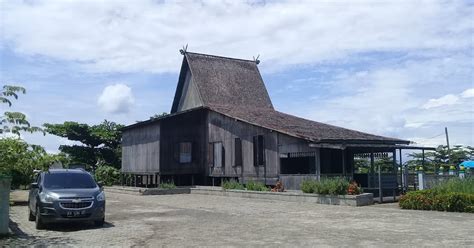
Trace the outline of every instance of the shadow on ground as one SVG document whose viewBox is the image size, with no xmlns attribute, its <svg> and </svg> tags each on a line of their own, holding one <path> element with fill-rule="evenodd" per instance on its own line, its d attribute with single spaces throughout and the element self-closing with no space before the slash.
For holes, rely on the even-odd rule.
<svg viewBox="0 0 474 248">
<path fill-rule="evenodd" d="M 71 232 L 85 230 L 95 229 L 110 228 L 115 226 L 113 224 L 109 222 L 105 222 L 103 226 L 99 227 L 95 226 L 92 222 L 75 222 L 71 223 L 53 223 L 46 225 L 45 229 L 48 230 L 52 231 L 67 232 Z"/>
<path fill-rule="evenodd" d="M 11 220 L 10 221 L 9 226 L 11 231 L 10 235 L 2 237 L 0 240 L 0 246 L 12 247 L 23 246 L 21 247 L 30 246 L 40 247 L 45 246 L 56 246 L 63 247 L 74 246 L 78 244 L 75 240 L 65 237 L 54 237 L 36 236 L 30 235 L 21 229 L 17 223 Z M 97 229 L 114 227 L 113 223 L 106 222 L 103 227 L 97 227 L 91 223 L 83 222 L 85 223 L 71 223 L 51 224 L 45 228 L 44 232 L 53 231 L 66 232 L 70 232 L 93 229 Z"/>
</svg>

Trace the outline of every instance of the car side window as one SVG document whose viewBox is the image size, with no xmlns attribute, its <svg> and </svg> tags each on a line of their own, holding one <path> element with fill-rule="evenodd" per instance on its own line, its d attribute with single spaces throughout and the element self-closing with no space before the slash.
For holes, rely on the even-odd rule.
<svg viewBox="0 0 474 248">
<path fill-rule="evenodd" d="M 38 174 L 35 181 L 38 185 L 39 184 L 41 179 L 41 173 L 38 173 Z"/>
</svg>

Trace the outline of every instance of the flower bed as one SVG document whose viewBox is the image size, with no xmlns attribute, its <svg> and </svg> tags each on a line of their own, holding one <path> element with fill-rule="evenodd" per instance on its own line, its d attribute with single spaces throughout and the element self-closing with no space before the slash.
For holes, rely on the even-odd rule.
<svg viewBox="0 0 474 248">
<path fill-rule="evenodd" d="M 324 195 L 357 195 L 363 192 L 356 182 L 350 182 L 346 179 L 342 178 L 323 178 L 320 180 L 306 180 L 302 182 L 301 186 L 301 190 L 305 193 L 312 193 Z"/>
<path fill-rule="evenodd" d="M 190 189 L 192 194 L 215 195 L 222 196 L 246 198 L 251 198 L 272 200 L 296 202 L 302 202 L 324 204 L 350 206 L 364 206 L 373 204 L 373 193 L 364 193 L 357 195 L 329 195 L 309 194 L 295 191 L 285 192 L 254 191 L 230 189 L 224 189 L 219 187 L 201 186 L 197 186 Z"/>
<path fill-rule="evenodd" d="M 432 189 L 409 192 L 400 198 L 399 206 L 403 209 L 428 210 L 455 212 L 467 212 L 474 213 L 474 179 L 472 179 L 458 180 L 460 179 L 450 180 L 438 185 Z"/>
</svg>

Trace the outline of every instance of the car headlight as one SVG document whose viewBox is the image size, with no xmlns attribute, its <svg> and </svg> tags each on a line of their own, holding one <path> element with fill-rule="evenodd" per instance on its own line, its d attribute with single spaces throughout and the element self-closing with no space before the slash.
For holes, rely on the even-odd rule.
<svg viewBox="0 0 474 248">
<path fill-rule="evenodd" d="M 45 193 L 43 192 L 39 194 L 40 201 L 44 203 L 53 203 L 53 201 L 58 199 L 56 195 L 48 193 Z"/>
<path fill-rule="evenodd" d="M 105 201 L 105 195 L 103 191 L 99 193 L 96 197 L 97 201 Z"/>
</svg>

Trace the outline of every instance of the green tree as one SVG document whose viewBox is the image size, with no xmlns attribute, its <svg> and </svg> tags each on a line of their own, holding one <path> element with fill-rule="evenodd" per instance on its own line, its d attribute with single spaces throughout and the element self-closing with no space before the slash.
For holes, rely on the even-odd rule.
<svg viewBox="0 0 474 248">
<path fill-rule="evenodd" d="M 0 134 L 8 133 L 12 133 L 20 136 L 20 131 L 34 132 L 43 131 L 41 128 L 30 125 L 29 121 L 27 119 L 25 114 L 18 112 L 7 112 L 9 111 L 3 113 L 3 116 L 0 116 Z M 12 99 L 18 99 L 18 94 L 26 94 L 26 89 L 22 87 L 18 86 L 4 85 L 0 92 L 0 103 L 7 104 L 9 108 L 12 106 Z"/>
<path fill-rule="evenodd" d="M 457 145 L 448 150 L 447 146 L 440 146 L 434 151 L 425 152 L 424 158 L 425 156 L 424 169 L 425 171 L 434 172 L 438 171 L 440 167 L 446 168 L 452 165 L 457 166 L 462 162 L 466 160 L 474 159 L 474 152 L 472 147 L 466 147 Z M 415 152 L 408 155 L 411 159 L 411 160 L 407 162 L 408 166 L 413 170 L 422 166 L 423 164 L 423 154 L 420 152 Z"/>
<path fill-rule="evenodd" d="M 163 112 L 160 114 L 155 114 L 149 118 L 151 120 L 166 116 L 167 115 L 169 114 L 167 112 Z"/>
<path fill-rule="evenodd" d="M 15 189 L 20 186 L 29 184 L 33 179 L 34 174 L 33 170 L 37 169 L 42 170 L 48 169 L 50 165 L 56 162 L 66 163 L 66 157 L 62 154 L 56 155 L 48 154 L 41 146 L 29 144 L 18 138 L 2 138 L 0 141 L 0 174 L 8 175 L 12 176 L 12 185 Z"/>
<path fill-rule="evenodd" d="M 75 122 L 65 122 L 62 124 L 44 124 L 45 129 L 48 133 L 69 139 L 70 140 L 79 143 L 74 145 L 61 145 L 58 150 L 67 154 L 72 164 L 79 164 L 94 168 L 97 165 L 108 165 L 116 168 L 120 168 L 121 162 L 121 129 L 123 125 L 105 120 L 100 124 L 92 126 Z"/>
</svg>

